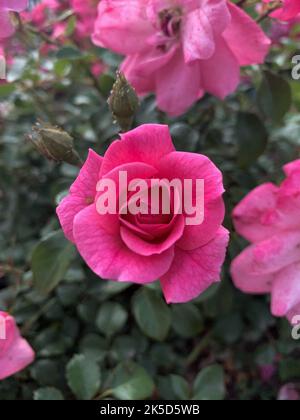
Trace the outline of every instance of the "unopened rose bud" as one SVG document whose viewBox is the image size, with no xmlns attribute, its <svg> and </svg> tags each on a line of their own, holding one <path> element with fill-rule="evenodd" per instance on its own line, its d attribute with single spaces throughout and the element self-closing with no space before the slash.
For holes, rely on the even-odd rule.
<svg viewBox="0 0 300 420">
<path fill-rule="evenodd" d="M 49 124 L 37 123 L 33 128 L 32 134 L 29 137 L 30 140 L 34 145 L 38 151 L 48 159 L 58 162 L 65 162 L 72 165 L 77 166 L 81 166 L 82 162 L 77 152 L 74 147 L 74 142 L 72 137 L 66 132 L 60 128 Z"/>
<path fill-rule="evenodd" d="M 125 77 L 123 73 L 117 72 L 117 79 L 114 85 L 109 98 L 108 101 L 109 106 L 114 118 L 120 126 L 122 131 L 125 132 L 131 129 L 134 117 L 139 105 L 139 101 L 136 93 L 133 87 L 129 83 Z"/>
</svg>

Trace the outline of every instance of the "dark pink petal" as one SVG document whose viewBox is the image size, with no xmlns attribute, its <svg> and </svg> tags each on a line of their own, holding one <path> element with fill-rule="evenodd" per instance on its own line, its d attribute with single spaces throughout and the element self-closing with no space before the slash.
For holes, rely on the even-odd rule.
<svg viewBox="0 0 300 420">
<path fill-rule="evenodd" d="M 127 227 L 121 227 L 121 236 L 125 244 L 134 252 L 140 255 L 148 256 L 152 255 L 159 254 L 173 247 L 173 246 L 178 240 L 182 235 L 184 228 L 184 219 L 183 215 L 177 215 L 174 225 L 171 231 L 168 235 L 166 239 L 159 241 L 151 242 L 144 240 L 138 236 Z"/>
<path fill-rule="evenodd" d="M 73 231 L 73 225 L 74 217 L 84 208 L 94 202 L 96 194 L 96 187 L 99 180 L 99 175 L 103 158 L 90 149 L 88 157 L 77 178 L 71 187 L 69 195 L 63 199 L 57 208 L 57 213 L 64 233 L 70 241 L 74 242 Z"/>
<path fill-rule="evenodd" d="M 229 234 L 227 230 L 221 227 L 213 240 L 206 245 L 192 251 L 185 251 L 176 247 L 174 261 L 170 269 L 165 275 L 160 278 L 163 292 L 168 303 L 181 303 L 189 301 L 195 298 L 203 292 L 214 283 L 220 281 L 221 268 L 225 258 L 226 249 L 229 239 Z"/>
<path fill-rule="evenodd" d="M 136 162 L 143 163 L 156 167 L 156 165 L 162 157 L 170 153 L 175 150 L 170 134 L 168 126 L 156 124 L 145 124 L 125 134 L 121 134 L 121 140 L 118 140 L 112 143 L 105 154 L 100 176 L 103 176 L 118 166 L 128 163 Z"/>
<path fill-rule="evenodd" d="M 149 257 L 139 255 L 129 250 L 121 238 L 118 234 L 109 234 L 102 226 L 99 222 L 99 215 L 96 210 L 95 205 L 91 205 L 83 210 L 75 217 L 74 224 L 74 236 L 77 247 L 83 258 L 91 269 L 99 276 L 103 278 L 125 282 L 131 282 L 140 284 L 152 282 L 156 280 L 170 269 L 174 257 L 174 246 L 159 255 L 153 255 Z"/>
<path fill-rule="evenodd" d="M 119 183 L 119 176 L 121 171 L 126 173 L 128 183 L 126 186 L 128 189 L 128 184 L 135 179 L 143 179 L 147 180 L 153 177 L 157 174 L 157 170 L 153 166 L 138 162 L 133 162 L 135 163 L 130 163 L 121 165 L 116 167 L 105 175 L 102 179 L 108 179 L 113 181 L 115 185 L 116 189 L 116 197 L 117 201 L 116 206 L 117 209 L 116 214 L 100 214 L 103 212 L 98 212 L 99 216 L 98 223 L 110 234 L 118 234 L 120 229 L 119 202 L 119 194 L 124 194 L 124 191 L 121 191 L 121 187 Z M 96 206 L 98 209 L 98 199 L 101 194 L 99 191 L 96 198 Z M 102 184 L 100 180 L 99 185 Z M 122 144 L 119 141 L 118 144 Z"/>
<path fill-rule="evenodd" d="M 203 155 L 193 153 L 181 152 L 173 152 L 161 160 L 158 166 L 160 177 L 170 180 L 178 178 L 184 183 L 184 180 L 190 179 L 194 180 L 193 186 L 194 200 L 196 191 L 195 182 L 198 179 L 204 179 L 204 201 L 205 205 L 204 212 L 204 220 L 202 224 L 198 225 L 187 225 L 181 238 L 177 244 L 182 248 L 188 250 L 198 248 L 213 239 L 213 238 L 223 222 L 225 210 L 222 195 L 224 191 L 222 174 L 218 168 L 214 165 L 210 159 Z"/>
</svg>

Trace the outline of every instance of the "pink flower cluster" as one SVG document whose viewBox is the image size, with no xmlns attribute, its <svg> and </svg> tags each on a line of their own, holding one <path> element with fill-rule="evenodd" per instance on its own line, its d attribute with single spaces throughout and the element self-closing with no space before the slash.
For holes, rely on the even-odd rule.
<svg viewBox="0 0 300 420">
<path fill-rule="evenodd" d="M 86 1 L 78 0 L 43 0 L 42 2 L 37 4 L 32 10 L 23 14 L 23 18 L 28 21 L 41 30 L 45 30 L 49 31 L 49 22 L 52 22 L 52 31 L 51 38 L 56 39 L 63 37 L 67 29 L 67 25 L 66 21 L 60 22 L 55 21 L 58 16 L 69 9 L 73 11 L 77 19 L 75 31 L 75 35 L 79 41 L 89 38 L 92 34 L 94 27 L 99 0 L 84 0 Z"/>
<path fill-rule="evenodd" d="M 260 294 L 271 293 L 272 301 L 272 314 L 279 317 L 286 316 L 292 321 L 294 315 L 300 314 L 300 284 L 299 280 L 300 266 L 300 224 L 299 220 L 300 208 L 300 159 L 284 166 L 286 178 L 279 187 L 271 183 L 263 184 L 246 196 L 233 212 L 233 219 L 237 232 L 252 243 L 233 261 L 231 269 L 233 280 L 238 288 L 247 293 L 255 293 Z"/>
<path fill-rule="evenodd" d="M 4 312 L 0 311 L 0 381 L 18 372 L 26 367 L 33 362 L 35 356 L 32 349 L 25 339 L 22 338 L 14 320 L 10 315 Z"/>
<path fill-rule="evenodd" d="M 127 55 L 121 69 L 140 95 L 155 91 L 159 108 L 174 116 L 184 113 L 192 104 L 207 92 L 222 98 L 233 92 L 238 86 L 240 79 L 240 67 L 263 62 L 269 48 L 270 42 L 261 29 L 248 14 L 227 0 L 133 0 L 129 2 L 124 0 L 102 0 L 99 5 L 93 40 L 96 45 L 108 48 L 118 53 Z"/>
<path fill-rule="evenodd" d="M 144 125 L 121 136 L 121 140 L 117 140 L 111 144 L 103 158 L 91 151 L 76 181 L 71 187 L 69 195 L 60 203 L 57 213 L 66 236 L 70 240 L 75 243 L 81 255 L 92 270 L 99 276 L 105 279 L 142 284 L 152 282 L 159 279 L 167 302 L 186 302 L 196 297 L 207 289 L 211 284 L 220 280 L 220 272 L 225 256 L 228 239 L 228 231 L 222 227 L 224 211 L 222 174 L 208 158 L 199 154 L 176 152 L 167 125 Z M 99 196 L 95 188 L 100 180 L 112 180 L 119 186 L 119 175 L 121 171 L 127 173 L 127 183 L 137 178 L 147 181 L 152 179 L 177 180 L 191 179 L 194 184 L 199 179 L 203 179 L 205 184 L 205 214 L 204 223 L 197 225 L 186 225 L 186 214 L 172 212 L 168 214 L 149 212 L 151 214 L 124 214 L 120 208 L 113 214 L 99 214 L 96 203 Z M 126 206 L 130 205 L 130 194 Z"/>
<path fill-rule="evenodd" d="M 300 4 L 299 0 L 282 0 L 282 7 L 281 7 L 274 11 L 271 15 L 274 18 L 284 21 L 288 21 L 293 19 L 300 15 Z M 265 3 L 270 3 L 274 1 L 275 0 L 264 0 Z"/>
</svg>

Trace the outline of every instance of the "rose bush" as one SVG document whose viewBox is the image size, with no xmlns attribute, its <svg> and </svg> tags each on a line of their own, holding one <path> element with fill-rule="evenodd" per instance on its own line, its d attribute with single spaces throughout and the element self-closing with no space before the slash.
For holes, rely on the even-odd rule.
<svg viewBox="0 0 300 420">
<path fill-rule="evenodd" d="M 98 400 L 139 399 L 182 400 L 266 400 L 299 398 L 299 326 L 290 325 L 289 320 L 300 310 L 297 275 L 299 271 L 298 253 L 300 92 L 298 77 L 299 32 L 297 2 L 197 0 L 84 1 L 66 0 L 30 0 L 27 10 L 17 14 L 26 2 L 0 1 L 0 15 L 10 36 L 0 40 L 8 72 L 0 84 L 0 310 L 5 320 L 6 339 L 0 329 L 0 400 Z M 130 172 L 124 190 L 132 177 L 141 181 L 145 201 L 153 190 L 152 181 L 159 180 L 165 188 L 169 179 L 204 178 L 206 188 L 204 224 L 186 225 L 191 214 L 178 214 L 174 205 L 170 214 L 123 214 L 136 200 L 132 190 L 115 214 L 102 215 L 103 196 L 102 183 L 118 179 L 125 168 Z M 290 6 L 297 17 L 287 21 L 275 18 L 276 14 L 285 14 Z M 140 94 L 139 102 L 133 88 L 119 71 L 122 67 Z M 178 204 L 181 189 L 169 196 Z M 281 166 L 285 166 L 286 178 L 282 183 Z"/>
</svg>

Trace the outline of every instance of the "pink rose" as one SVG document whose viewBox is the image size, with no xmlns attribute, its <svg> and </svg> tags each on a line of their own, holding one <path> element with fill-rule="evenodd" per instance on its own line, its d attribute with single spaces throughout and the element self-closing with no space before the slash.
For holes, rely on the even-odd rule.
<svg viewBox="0 0 300 420">
<path fill-rule="evenodd" d="M 292 322 L 294 315 L 300 315 L 300 284 L 299 280 L 300 262 L 300 159 L 290 163 L 284 167 L 286 178 L 279 187 L 271 183 L 263 184 L 248 194 L 234 210 L 233 219 L 237 232 L 252 243 L 232 262 L 231 271 L 235 285 L 244 292 L 261 294 L 272 293 L 272 312 L 274 316 L 287 316 Z"/>
<path fill-rule="evenodd" d="M 300 4 L 299 0 L 282 0 L 282 7 L 281 7 L 274 11 L 271 15 L 274 18 L 284 21 L 288 21 L 294 19 L 299 13 L 300 15 Z M 275 0 L 264 0 L 265 3 L 270 3 L 274 1 Z"/>
<path fill-rule="evenodd" d="M 227 0 L 133 0 L 129 2 L 124 0 L 102 0 L 99 5 L 93 40 L 96 45 L 108 48 L 126 56 L 121 69 L 140 95 L 155 91 L 159 108 L 174 116 L 184 113 L 190 106 L 207 92 L 221 98 L 225 97 L 236 89 L 240 80 L 240 67 L 263 62 L 269 48 L 270 42 L 258 25 L 242 10 Z"/>
<path fill-rule="evenodd" d="M 28 4 L 28 0 L 0 0 L 0 39 L 2 38 L 6 38 L 10 36 L 14 33 L 14 27 L 12 24 L 10 16 L 10 12 L 20 12 L 24 10 L 27 6 Z"/>
<path fill-rule="evenodd" d="M 213 283 L 219 281 L 221 267 L 224 260 L 228 239 L 228 231 L 222 227 L 224 211 L 222 174 L 208 158 L 202 155 L 175 151 L 167 125 L 144 125 L 121 136 L 121 140 L 114 141 L 108 149 L 103 158 L 91 151 L 78 177 L 70 189 L 70 193 L 59 205 L 57 213 L 66 237 L 75 243 L 82 257 L 93 271 L 102 278 L 141 284 L 152 282 L 159 279 L 167 302 L 186 302 L 196 297 Z M 152 206 L 149 214 L 123 214 L 122 209 L 117 207 L 115 214 L 100 215 L 97 205 L 100 194 L 95 191 L 99 181 L 110 180 L 119 187 L 119 176 L 126 171 L 129 184 L 133 180 L 140 179 L 146 181 L 147 197 L 152 179 L 179 180 L 189 179 L 195 184 L 197 179 L 204 179 L 205 195 L 204 194 L 205 212 L 204 223 L 196 225 L 187 225 L 187 215 L 175 211 L 173 204 L 171 214 L 154 214 Z M 129 206 L 134 198 L 129 195 L 124 207 Z M 175 188 L 173 196 L 179 198 L 179 190 Z M 122 190 L 120 195 L 124 198 L 124 191 Z"/>
<path fill-rule="evenodd" d="M 20 333 L 13 317 L 4 312 L 0 311 L 0 381 L 20 371 L 33 362 L 35 356 L 33 351 L 25 339 L 20 336 Z"/>
</svg>

